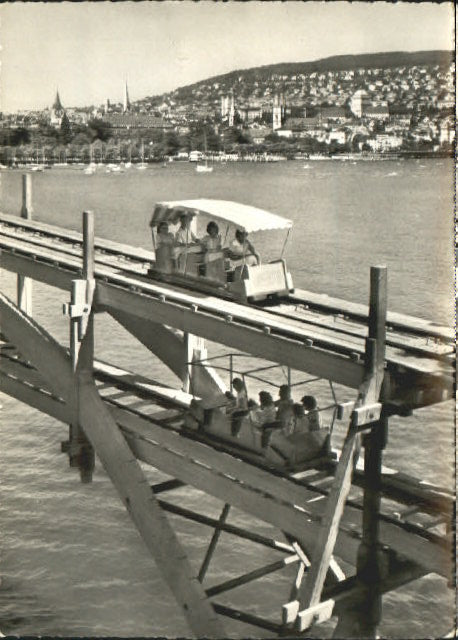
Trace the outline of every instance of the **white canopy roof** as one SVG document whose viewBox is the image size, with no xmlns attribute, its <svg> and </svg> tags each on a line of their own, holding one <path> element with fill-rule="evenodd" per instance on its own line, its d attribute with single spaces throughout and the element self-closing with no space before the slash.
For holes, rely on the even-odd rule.
<svg viewBox="0 0 458 640">
<path fill-rule="evenodd" d="M 213 218 L 230 222 L 238 228 L 247 232 L 253 232 L 263 230 L 288 229 L 292 227 L 292 222 L 280 216 L 258 208 L 230 201 L 207 199 L 160 202 L 156 204 L 151 224 L 154 226 L 163 220 L 173 223 L 177 222 L 182 213 L 197 214 L 204 214 Z"/>
</svg>

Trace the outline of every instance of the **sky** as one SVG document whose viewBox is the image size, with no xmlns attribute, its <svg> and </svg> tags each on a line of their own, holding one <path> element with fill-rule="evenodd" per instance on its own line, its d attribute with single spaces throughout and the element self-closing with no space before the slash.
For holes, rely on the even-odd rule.
<svg viewBox="0 0 458 640">
<path fill-rule="evenodd" d="M 161 2 L 79 2 L 39 3 L 17 2 L 0 5 L 1 62 L 0 105 L 2 111 L 10 112 L 51 107 L 58 89 L 64 107 L 99 105 L 107 100 L 121 103 L 126 80 L 132 101 L 166 92 L 203 79 L 233 70 L 281 62 L 308 61 L 335 55 L 388 51 L 411 51 L 441 49 L 453 49 L 453 2 L 391 3 L 348 2 L 335 0 L 330 2 L 260 2 L 253 0 L 246 2 L 172 1 Z"/>
</svg>

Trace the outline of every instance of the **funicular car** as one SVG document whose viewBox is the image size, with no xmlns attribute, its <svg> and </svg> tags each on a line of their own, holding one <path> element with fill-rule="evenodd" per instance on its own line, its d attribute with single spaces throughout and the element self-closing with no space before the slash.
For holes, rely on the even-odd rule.
<svg viewBox="0 0 458 640">
<path fill-rule="evenodd" d="M 177 201 L 156 203 L 150 224 L 155 252 L 155 263 L 148 273 L 154 277 L 182 285 L 205 290 L 214 289 L 242 302 L 263 300 L 267 298 L 285 296 L 294 290 L 291 276 L 282 257 L 262 264 L 253 260 L 249 248 L 253 246 L 245 238 L 240 255 L 235 256 L 231 250 L 229 231 L 239 231 L 246 238 L 247 234 L 262 231 L 285 230 L 287 233 L 281 254 L 283 254 L 292 225 L 291 221 L 280 216 L 251 206 L 229 201 L 206 199 Z M 210 249 L 194 238 L 190 225 L 191 219 L 202 216 L 221 224 L 225 227 L 219 246 Z M 175 232 L 184 218 L 188 219 L 185 225 L 189 232 L 189 242 L 173 243 L 173 232 L 163 236 L 160 232 L 162 223 L 173 226 Z"/>
<path fill-rule="evenodd" d="M 291 422 L 276 418 L 263 424 L 256 420 L 256 412 L 259 405 L 253 406 L 250 400 L 246 409 L 241 411 L 234 408 L 234 398 L 232 385 L 235 381 L 234 374 L 241 377 L 245 390 L 252 392 L 261 382 L 273 389 L 279 390 L 282 386 L 295 393 L 301 385 L 306 385 L 313 380 L 300 381 L 293 385 L 278 385 L 279 373 L 279 365 L 249 367 L 246 372 L 235 371 L 222 366 L 215 366 L 215 362 L 229 356 L 231 363 L 237 356 L 248 357 L 241 354 L 227 354 L 200 362 L 193 361 L 193 366 L 206 366 L 210 363 L 218 372 L 225 371 L 230 374 L 231 392 L 218 394 L 204 399 L 195 398 L 191 401 L 182 426 L 183 430 L 211 443 L 217 443 L 255 462 L 292 472 L 326 464 L 335 456 L 331 449 L 331 435 L 336 415 L 331 406 L 316 411 L 322 416 L 332 414 L 328 425 L 325 418 L 319 420 L 319 426 L 311 427 L 307 416 L 303 417 L 300 424 L 294 419 L 292 410 L 290 416 Z M 299 406 L 291 400 L 294 407 Z M 250 363 L 254 360 L 250 355 Z"/>
</svg>

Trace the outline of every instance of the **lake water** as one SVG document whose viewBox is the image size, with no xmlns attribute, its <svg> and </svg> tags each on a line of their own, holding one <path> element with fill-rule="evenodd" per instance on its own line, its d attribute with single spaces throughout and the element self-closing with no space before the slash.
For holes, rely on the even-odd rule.
<svg viewBox="0 0 458 640">
<path fill-rule="evenodd" d="M 150 249 L 149 221 L 155 201 L 205 197 L 234 200 L 266 209 L 292 219 L 295 227 L 285 254 L 296 286 L 366 304 L 368 299 L 370 265 L 383 264 L 388 266 L 389 309 L 452 325 L 454 309 L 453 161 L 447 160 L 352 163 L 335 161 L 216 165 L 210 174 L 198 174 L 189 163 L 177 163 L 140 172 L 134 168 L 123 174 L 108 174 L 102 169 L 88 177 L 79 168 L 55 169 L 33 175 L 34 219 L 81 230 L 81 211 L 91 208 L 96 214 L 96 235 Z M 17 635 L 110 636 L 185 636 L 187 627 L 177 616 L 173 601 L 102 468 L 97 464 L 92 485 L 79 485 L 78 473 L 68 467 L 67 457 L 60 453 L 60 441 L 66 439 L 68 428 L 2 394 L 2 463 L 0 494 L 1 551 L 0 630 Z M 441 485 L 453 486 L 453 460 L 454 404 L 449 402 L 416 412 L 410 419 L 390 419 L 390 435 L 384 463 Z M 441 635 L 453 626 L 453 599 L 443 580 L 431 575 L 384 597 L 384 616 L 380 631 L 383 637 L 418 638 Z M 110 318 L 97 317 L 95 356 L 167 382 L 177 381 Z M 207 578 L 210 585 L 272 561 L 272 552 L 224 534 Z M 231 592 L 219 600 L 254 612 L 267 613 L 283 592 L 287 601 L 292 572 L 285 571 Z M 61 313 L 62 302 L 68 302 L 68 294 L 35 283 L 33 316 L 64 344 L 68 343 L 68 325 Z M 192 563 L 199 567 L 212 531 L 171 516 Z M 1 177 L 0 209 L 7 214 L 21 211 L 21 171 L 3 171 Z M 187 487 L 174 492 L 170 499 L 218 517 L 222 504 Z M 266 632 L 224 619 L 226 633 L 234 637 L 270 637 Z M 271 535 L 273 529 L 234 509 L 228 521 Z M 15 277 L 2 271 L 2 290 L 14 298 Z M 259 234 L 255 244 L 266 257 L 275 245 Z M 150 481 L 159 481 L 163 476 L 148 469 Z M 278 234 L 278 252 L 285 236 Z"/>
</svg>

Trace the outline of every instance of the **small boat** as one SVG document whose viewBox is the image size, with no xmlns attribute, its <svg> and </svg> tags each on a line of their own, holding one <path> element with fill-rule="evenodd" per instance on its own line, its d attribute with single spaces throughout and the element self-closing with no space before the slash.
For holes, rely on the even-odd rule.
<svg viewBox="0 0 458 640">
<path fill-rule="evenodd" d="M 90 161 L 88 165 L 83 169 L 83 173 L 86 175 L 93 175 L 96 171 L 96 165 L 93 159 L 93 149 L 91 144 L 90 149 Z"/>
<path fill-rule="evenodd" d="M 213 167 L 212 167 L 208 165 L 207 152 L 207 142 L 206 135 L 204 132 L 204 138 L 205 160 L 205 164 L 197 164 L 196 167 L 196 172 L 203 173 L 208 173 L 213 171 Z"/>
<path fill-rule="evenodd" d="M 200 164 L 196 165 L 196 172 L 202 173 L 211 172 L 213 171 L 213 167 L 208 166 L 208 164 L 202 165 L 198 165 Z"/>
<path fill-rule="evenodd" d="M 137 169 L 140 170 L 144 170 L 147 168 L 147 164 L 144 161 L 144 144 L 142 140 L 141 151 L 141 163 L 137 165 Z"/>
</svg>

